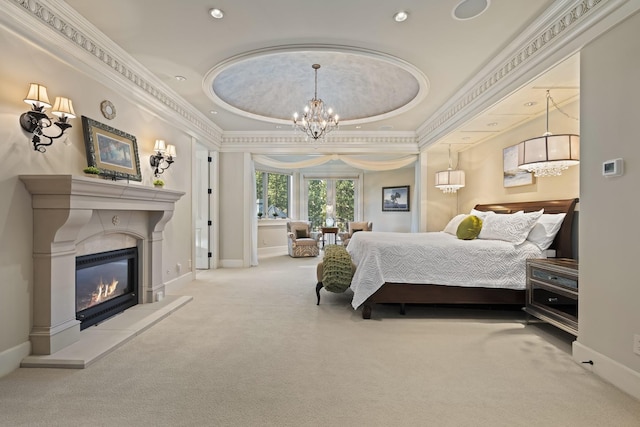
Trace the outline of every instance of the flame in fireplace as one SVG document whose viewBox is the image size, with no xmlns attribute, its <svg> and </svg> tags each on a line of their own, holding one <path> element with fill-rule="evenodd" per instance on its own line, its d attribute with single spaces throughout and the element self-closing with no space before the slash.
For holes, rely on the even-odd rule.
<svg viewBox="0 0 640 427">
<path fill-rule="evenodd" d="M 102 302 L 110 298 L 115 292 L 118 284 L 118 280 L 112 279 L 111 283 L 104 283 L 101 277 L 100 282 L 97 286 L 95 291 L 92 293 L 91 302 L 91 306 Z"/>
</svg>

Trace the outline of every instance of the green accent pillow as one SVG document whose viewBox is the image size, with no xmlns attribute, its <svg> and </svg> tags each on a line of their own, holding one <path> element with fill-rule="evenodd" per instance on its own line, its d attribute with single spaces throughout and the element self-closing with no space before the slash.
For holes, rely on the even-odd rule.
<svg viewBox="0 0 640 427">
<path fill-rule="evenodd" d="M 456 235 L 458 239 L 467 240 L 472 240 L 477 238 L 480 233 L 482 226 L 483 221 L 478 217 L 474 215 L 469 215 L 461 221 L 457 229 Z"/>
<path fill-rule="evenodd" d="M 295 232 L 297 240 L 299 238 L 307 238 L 309 237 L 308 233 L 306 229 L 296 229 Z"/>
</svg>

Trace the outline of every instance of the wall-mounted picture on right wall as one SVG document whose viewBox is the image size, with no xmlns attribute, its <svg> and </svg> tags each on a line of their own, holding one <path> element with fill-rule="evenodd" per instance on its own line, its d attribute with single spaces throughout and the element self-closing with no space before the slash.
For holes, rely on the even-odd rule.
<svg viewBox="0 0 640 427">
<path fill-rule="evenodd" d="M 503 149 L 503 184 L 505 188 L 534 184 L 534 174 L 518 168 L 518 145 L 514 145 Z"/>
</svg>

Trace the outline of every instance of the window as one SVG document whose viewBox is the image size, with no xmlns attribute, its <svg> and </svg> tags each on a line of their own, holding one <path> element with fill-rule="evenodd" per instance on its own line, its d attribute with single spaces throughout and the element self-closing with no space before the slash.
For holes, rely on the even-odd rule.
<svg viewBox="0 0 640 427">
<path fill-rule="evenodd" d="M 321 227 L 325 226 L 327 217 L 331 217 L 335 221 L 334 226 L 344 230 L 347 228 L 347 223 L 354 220 L 356 216 L 356 179 L 340 178 L 333 179 L 317 178 L 306 178 L 307 210 L 309 221 L 311 221 L 312 229 L 317 230 Z"/>
<path fill-rule="evenodd" d="M 276 173 L 256 171 L 256 199 L 258 216 L 272 218 L 287 218 L 290 209 L 289 202 L 291 175 Z"/>
</svg>

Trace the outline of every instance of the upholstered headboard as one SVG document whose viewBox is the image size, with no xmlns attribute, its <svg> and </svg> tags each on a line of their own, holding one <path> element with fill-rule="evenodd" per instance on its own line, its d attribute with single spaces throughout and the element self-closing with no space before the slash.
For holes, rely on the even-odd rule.
<svg viewBox="0 0 640 427">
<path fill-rule="evenodd" d="M 478 204 L 474 208 L 481 211 L 493 211 L 497 213 L 514 213 L 519 211 L 530 212 L 537 211 L 544 208 L 544 213 L 551 214 L 566 213 L 563 223 L 550 248 L 556 250 L 556 257 L 568 258 L 572 258 L 574 253 L 573 248 L 573 237 L 572 237 L 575 206 L 578 201 L 577 197 L 576 199 L 555 200 L 527 202 L 518 202 L 487 204 Z"/>
</svg>

